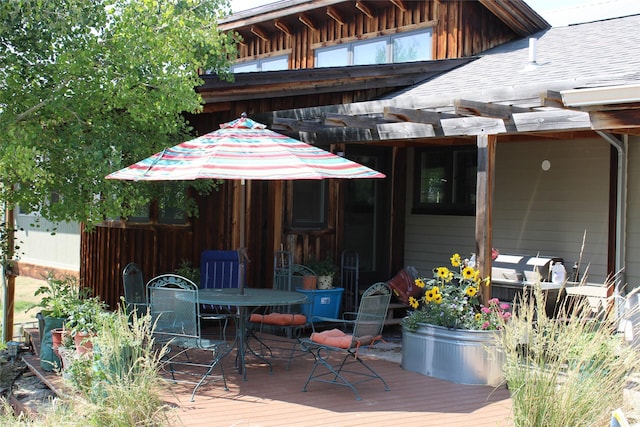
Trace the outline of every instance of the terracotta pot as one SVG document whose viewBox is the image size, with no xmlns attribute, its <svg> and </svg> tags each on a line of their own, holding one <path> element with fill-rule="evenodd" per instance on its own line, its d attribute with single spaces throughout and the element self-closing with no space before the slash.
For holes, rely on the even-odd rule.
<svg viewBox="0 0 640 427">
<path fill-rule="evenodd" d="M 93 350 L 93 345 L 91 340 L 92 334 L 85 332 L 79 332 L 74 335 L 74 341 L 77 354 L 84 354 L 88 352 Z"/>
<path fill-rule="evenodd" d="M 308 290 L 315 290 L 317 285 L 317 276 L 311 275 L 307 275 L 309 276 L 303 276 L 302 280 L 303 288 L 303 289 Z"/>
<path fill-rule="evenodd" d="M 66 331 L 64 328 L 55 328 L 51 330 L 52 344 L 52 348 L 55 353 L 59 358 L 60 356 L 58 349 L 62 343 L 63 338 Z"/>
</svg>

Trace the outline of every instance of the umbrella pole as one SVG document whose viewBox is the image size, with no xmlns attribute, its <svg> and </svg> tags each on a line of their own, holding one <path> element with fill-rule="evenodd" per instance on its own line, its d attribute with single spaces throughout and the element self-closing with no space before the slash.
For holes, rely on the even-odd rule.
<svg viewBox="0 0 640 427">
<path fill-rule="evenodd" d="M 239 286 L 241 295 L 244 295 L 244 291 L 246 272 L 246 267 L 245 263 L 247 259 L 246 251 L 245 246 L 245 230 L 246 188 L 245 180 L 243 179 L 241 180 L 240 211 L 240 250 L 239 248 L 240 275 L 239 279 L 240 281 Z"/>
</svg>

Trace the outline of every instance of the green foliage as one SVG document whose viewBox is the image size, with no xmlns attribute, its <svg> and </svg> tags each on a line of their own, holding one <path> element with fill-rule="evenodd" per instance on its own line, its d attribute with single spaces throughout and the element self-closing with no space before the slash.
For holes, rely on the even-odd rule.
<svg viewBox="0 0 640 427">
<path fill-rule="evenodd" d="M 59 318 L 67 318 L 73 309 L 81 303 L 82 297 L 86 295 L 87 290 L 80 290 L 76 278 L 72 276 L 57 277 L 50 272 L 46 280 L 46 284 L 37 289 L 34 294 L 36 296 L 42 295 L 42 298 L 38 306 L 42 308 L 41 312 L 43 316 Z"/>
<path fill-rule="evenodd" d="M 0 2 L 0 64 L 0 200 L 12 205 L 18 203 L 24 210 L 38 212 L 51 221 L 74 220 L 91 225 L 108 218 L 128 217 L 160 194 L 160 186 L 104 180 L 105 175 L 190 137 L 190 128 L 182 114 L 201 110 L 201 98 L 193 89 L 202 83 L 197 70 L 209 70 L 227 78 L 228 62 L 235 57 L 234 34 L 223 35 L 218 31 L 217 21 L 229 12 L 227 0 L 179 0 L 175 1 L 145 0 L 23 0 Z M 211 183 L 201 185 L 208 192 Z"/>
<path fill-rule="evenodd" d="M 329 255 L 323 259 L 319 260 L 313 258 L 305 265 L 312 270 L 319 276 L 333 276 L 337 272 L 337 268 L 333 261 L 332 257 Z"/>
<path fill-rule="evenodd" d="M 613 410 L 622 406 L 625 388 L 638 388 L 637 382 L 634 387 L 629 376 L 637 368 L 640 357 L 615 331 L 618 322 L 613 313 L 601 312 L 595 318 L 586 300 L 571 306 L 562 303 L 557 318 L 550 318 L 539 313 L 545 313 L 546 296 L 537 285 L 533 294 L 524 293 L 522 299 L 517 302 L 512 318 L 504 326 L 504 332 L 500 336 L 505 355 L 505 377 L 512 395 L 515 426 L 569 426 L 608 425 Z"/>
<path fill-rule="evenodd" d="M 65 327 L 71 330 L 71 335 L 81 332 L 93 334 L 98 332 L 101 322 L 100 316 L 107 315 L 106 310 L 107 305 L 98 297 L 90 297 L 81 300 L 69 309 Z"/>
<path fill-rule="evenodd" d="M 200 284 L 200 269 L 193 266 L 190 260 L 182 260 L 179 267 L 174 272 L 179 275 L 189 279 L 199 286 Z"/>
</svg>

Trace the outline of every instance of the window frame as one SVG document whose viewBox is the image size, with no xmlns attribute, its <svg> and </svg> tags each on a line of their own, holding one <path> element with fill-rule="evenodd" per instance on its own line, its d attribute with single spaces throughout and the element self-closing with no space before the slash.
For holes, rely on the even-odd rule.
<svg viewBox="0 0 640 427">
<path fill-rule="evenodd" d="M 418 61 L 433 60 L 433 27 L 427 25 L 427 27 L 405 31 L 384 34 L 373 37 L 364 37 L 360 39 L 348 40 L 344 40 L 339 43 L 330 43 L 316 46 L 312 46 L 314 53 L 314 68 L 325 68 L 333 66 L 375 65 L 380 64 L 374 61 L 364 63 L 354 64 L 354 48 L 385 40 L 385 60 L 384 64 L 413 62 Z M 394 42 L 398 39 L 421 34 L 428 35 L 428 42 L 429 48 L 428 59 L 419 59 L 408 61 L 394 62 Z M 330 64 L 332 65 L 319 65 L 319 54 L 323 54 L 332 51 L 347 48 L 347 63 L 340 65 Z"/>
<path fill-rule="evenodd" d="M 416 148 L 414 152 L 413 195 L 412 214 L 426 214 L 472 216 L 476 214 L 477 171 L 478 157 L 476 145 L 458 146 Z M 430 190 L 424 186 L 426 177 L 423 176 L 425 161 L 425 156 L 431 156 L 430 160 L 436 160 L 440 156 L 440 163 L 435 163 L 432 168 L 444 168 L 445 193 L 446 202 L 429 202 L 422 199 Z M 464 165 L 465 160 L 471 161 L 473 165 L 470 172 L 467 165 Z M 467 201 L 459 200 L 466 197 Z M 468 157 L 463 158 L 461 154 Z"/>
<path fill-rule="evenodd" d="M 322 230 L 327 228 L 329 224 L 329 184 L 327 179 L 320 180 L 292 180 L 290 188 L 290 201 L 291 205 L 290 216 L 288 222 L 289 229 L 308 230 Z M 313 195 L 317 195 L 320 197 L 318 209 L 318 220 L 302 220 L 296 217 L 297 211 L 296 206 L 301 203 L 306 203 L 307 199 L 305 198 L 296 197 L 297 191 L 301 191 Z M 319 188 L 309 191 L 295 188 L 304 184 L 317 184 Z"/>
<path fill-rule="evenodd" d="M 256 72 L 277 71 L 288 70 L 289 68 L 290 56 L 288 53 L 286 54 L 256 58 L 248 60 L 240 61 L 235 63 L 230 66 L 230 71 L 235 74 L 247 73 Z M 286 64 L 285 68 L 270 69 L 265 71 L 262 69 L 262 65 L 265 63 L 280 61 L 280 60 L 284 60 Z M 238 67 L 245 67 L 255 65 L 257 70 L 245 71 L 234 71 Z"/>
</svg>

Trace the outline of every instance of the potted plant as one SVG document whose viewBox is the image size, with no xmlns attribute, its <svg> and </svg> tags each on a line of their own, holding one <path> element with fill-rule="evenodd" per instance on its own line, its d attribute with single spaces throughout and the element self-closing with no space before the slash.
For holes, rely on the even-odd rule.
<svg viewBox="0 0 640 427">
<path fill-rule="evenodd" d="M 60 360 L 53 349 L 51 329 L 62 328 L 70 312 L 80 302 L 80 292 L 78 287 L 76 278 L 72 276 L 57 277 L 51 272 L 46 279 L 46 284 L 37 289 L 34 294 L 35 296 L 42 295 L 41 302 L 35 306 L 41 307 L 41 311 L 37 315 L 39 323 L 40 345 L 40 360 L 41 368 L 46 371 L 51 371 L 60 367 Z"/>
<path fill-rule="evenodd" d="M 320 289 L 331 289 L 333 286 L 333 278 L 337 270 L 337 268 L 329 255 L 325 259 L 319 260 L 311 259 L 307 266 L 312 270 L 318 275 L 317 288 Z"/>
<path fill-rule="evenodd" d="M 106 304 L 98 297 L 88 297 L 79 301 L 72 309 L 69 313 L 66 324 L 66 327 L 70 328 L 70 332 L 74 339 L 76 350 L 80 355 L 92 349 L 91 337 L 96 335 L 98 331 L 100 323 L 100 317 L 106 311 Z"/>
<path fill-rule="evenodd" d="M 452 269 L 445 267 L 434 268 L 434 278 L 416 278 L 415 283 L 422 291 L 421 297 L 410 296 L 408 300 L 412 310 L 403 321 L 402 367 L 407 370 L 463 384 L 475 384 L 498 385 L 503 379 L 502 367 L 504 361 L 499 346 L 499 329 L 510 316 L 507 304 L 503 304 L 495 298 L 483 303 L 479 300 L 480 287 L 489 284 L 488 279 L 482 279 L 478 270 L 464 262 L 458 254 L 454 254 L 451 258 Z"/>
</svg>

